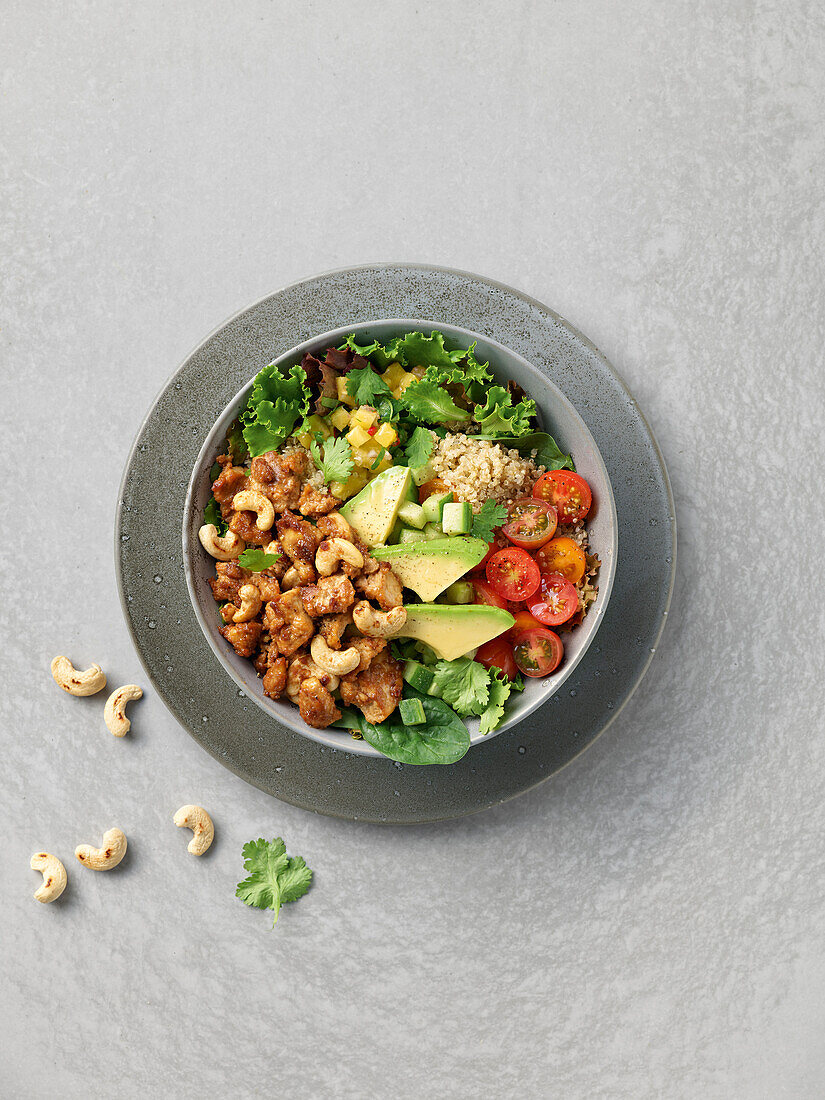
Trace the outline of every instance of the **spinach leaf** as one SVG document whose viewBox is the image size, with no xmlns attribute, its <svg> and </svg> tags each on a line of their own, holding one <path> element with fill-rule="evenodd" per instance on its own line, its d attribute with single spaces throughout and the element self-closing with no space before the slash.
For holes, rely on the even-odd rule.
<svg viewBox="0 0 825 1100">
<path fill-rule="evenodd" d="M 385 722 L 378 725 L 371 725 L 361 715 L 359 729 L 364 739 L 385 756 L 397 761 L 416 765 L 447 764 L 455 763 L 465 755 L 471 745 L 468 729 L 450 707 L 439 698 L 424 695 L 407 685 L 404 693 L 405 697 L 419 699 L 422 703 L 427 721 L 425 726 L 407 727 L 402 724 L 397 711 Z"/>
<path fill-rule="evenodd" d="M 537 452 L 535 459 L 536 464 L 544 466 L 549 470 L 565 469 L 576 470 L 571 456 L 563 454 L 553 438 L 544 432 L 536 432 L 527 435 L 519 436 L 497 436 L 485 434 L 476 435 L 471 438 L 482 440 L 489 440 L 509 449 L 515 449 L 523 456 L 530 457 L 533 450 Z"/>
</svg>

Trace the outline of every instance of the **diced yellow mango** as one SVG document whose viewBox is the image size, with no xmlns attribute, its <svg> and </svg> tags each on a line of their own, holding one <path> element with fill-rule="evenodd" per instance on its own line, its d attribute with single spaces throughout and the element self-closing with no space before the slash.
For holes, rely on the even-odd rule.
<svg viewBox="0 0 825 1100">
<path fill-rule="evenodd" d="M 382 423 L 373 436 L 374 441 L 383 446 L 388 447 L 395 443 L 398 437 L 396 432 L 392 426 L 388 423 Z"/>
<path fill-rule="evenodd" d="M 355 399 L 348 394 L 347 387 L 347 379 L 344 375 L 337 379 L 337 392 L 338 400 L 343 404 L 351 407 L 355 405 Z"/>
<path fill-rule="evenodd" d="M 391 390 L 395 388 L 398 383 L 405 373 L 404 369 L 399 363 L 395 362 L 390 364 L 386 370 L 381 376 Z"/>
<path fill-rule="evenodd" d="M 379 446 L 370 441 L 366 444 L 360 446 L 353 451 L 353 457 L 356 465 L 362 467 L 369 469 L 376 460 L 380 452 Z"/>
<path fill-rule="evenodd" d="M 308 418 L 307 423 L 313 436 L 317 433 L 321 434 L 325 440 L 332 435 L 332 431 L 327 421 L 317 414 L 313 414 Z"/>
<path fill-rule="evenodd" d="M 346 435 L 346 439 L 354 449 L 360 448 L 370 441 L 370 436 L 361 426 L 355 426 Z"/>
<path fill-rule="evenodd" d="M 332 412 L 329 417 L 330 421 L 337 430 L 342 432 L 349 425 L 351 413 L 344 408 L 340 406 Z"/>
<path fill-rule="evenodd" d="M 359 426 L 366 430 L 370 428 L 376 422 L 378 415 L 377 410 L 370 406 L 363 405 L 352 413 L 350 422 L 352 426 Z"/>
<path fill-rule="evenodd" d="M 368 479 L 366 471 L 362 469 L 355 469 L 346 482 L 331 482 L 330 489 L 333 495 L 342 500 L 346 500 L 360 491 L 366 484 Z"/>
<path fill-rule="evenodd" d="M 418 380 L 414 374 L 405 372 L 398 382 L 395 388 L 397 392 L 396 396 L 400 396 L 408 386 Z"/>
<path fill-rule="evenodd" d="M 305 448 L 305 449 L 309 449 L 311 443 L 313 439 L 312 433 L 306 432 L 297 436 L 297 439 L 301 446 Z"/>
<path fill-rule="evenodd" d="M 370 477 L 376 476 L 377 474 L 381 473 L 390 468 L 393 464 L 393 459 L 389 454 L 385 454 L 374 470 L 370 470 Z"/>
</svg>

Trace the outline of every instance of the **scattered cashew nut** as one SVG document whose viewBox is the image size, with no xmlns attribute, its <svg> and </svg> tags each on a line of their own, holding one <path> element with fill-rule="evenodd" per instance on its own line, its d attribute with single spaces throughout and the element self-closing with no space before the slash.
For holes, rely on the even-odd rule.
<svg viewBox="0 0 825 1100">
<path fill-rule="evenodd" d="M 244 584 L 239 590 L 238 594 L 240 598 L 241 602 L 239 609 L 233 614 L 233 621 L 236 623 L 242 623 L 250 621 L 257 615 L 260 610 L 262 603 L 261 595 L 259 589 L 253 584 Z"/>
<path fill-rule="evenodd" d="M 358 569 L 363 568 L 364 564 L 363 554 L 351 541 L 335 537 L 321 542 L 316 553 L 315 563 L 318 574 L 322 576 L 330 576 L 336 572 L 341 561 Z"/>
<path fill-rule="evenodd" d="M 123 737 L 129 731 L 131 723 L 125 714 L 126 704 L 130 701 L 140 699 L 143 694 L 142 690 L 138 685 L 128 684 L 120 687 L 110 695 L 106 703 L 104 711 L 104 720 L 111 733 L 116 737 Z"/>
<path fill-rule="evenodd" d="M 206 551 L 216 560 L 227 561 L 237 559 L 244 550 L 246 545 L 243 539 L 230 530 L 223 536 L 219 536 L 216 526 L 210 523 L 200 527 L 198 534 L 200 542 Z"/>
<path fill-rule="evenodd" d="M 45 904 L 52 902 L 61 896 L 67 884 L 67 873 L 63 864 L 56 856 L 46 852 L 38 852 L 31 857 L 30 866 L 32 870 L 40 871 L 43 876 L 43 882 L 33 895 L 36 900 Z"/>
<path fill-rule="evenodd" d="M 103 834 L 103 845 L 100 849 L 87 844 L 76 846 L 75 855 L 80 862 L 94 870 L 110 870 L 114 868 L 122 861 L 127 849 L 127 839 L 124 833 L 118 828 L 112 828 Z"/>
<path fill-rule="evenodd" d="M 235 494 L 232 504 L 233 508 L 238 511 L 253 511 L 257 514 L 256 526 L 259 530 L 264 531 L 271 529 L 275 520 L 274 506 L 270 500 L 259 491 L 246 489 Z"/>
<path fill-rule="evenodd" d="M 407 619 L 407 610 L 403 607 L 396 607 L 386 612 L 375 610 L 368 601 L 359 601 L 354 606 L 352 610 L 354 624 L 364 635 L 372 637 L 390 637 L 403 628 Z"/>
<path fill-rule="evenodd" d="M 99 665 L 93 664 L 87 670 L 81 671 L 77 670 L 65 656 L 57 656 L 51 662 L 51 672 L 55 681 L 63 690 L 75 696 L 85 697 L 95 694 L 104 688 L 106 684 L 106 677 Z"/>
<path fill-rule="evenodd" d="M 193 836 L 188 845 L 188 853 L 198 856 L 203 855 L 210 847 L 214 838 L 214 828 L 213 823 L 208 813 L 203 807 L 196 805 L 183 805 L 174 815 L 173 820 L 176 827 L 186 827 L 192 830 Z"/>
<path fill-rule="evenodd" d="M 338 651 L 330 649 L 325 640 L 319 633 L 313 637 L 310 647 L 311 658 L 325 672 L 338 676 L 343 676 L 355 670 L 360 662 L 360 654 L 357 648 L 353 647 Z"/>
</svg>

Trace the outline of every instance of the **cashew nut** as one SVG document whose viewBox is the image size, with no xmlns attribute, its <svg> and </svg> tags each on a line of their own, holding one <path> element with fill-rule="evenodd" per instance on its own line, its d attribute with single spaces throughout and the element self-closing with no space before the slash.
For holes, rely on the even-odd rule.
<svg viewBox="0 0 825 1100">
<path fill-rule="evenodd" d="M 365 635 L 371 637 L 390 637 L 403 628 L 407 619 L 407 610 L 403 607 L 396 607 L 386 612 L 376 610 L 366 601 L 359 601 L 354 606 L 352 610 L 354 625 Z"/>
<path fill-rule="evenodd" d="M 228 531 L 224 536 L 219 536 L 215 524 L 205 524 L 199 528 L 199 540 L 206 551 L 216 560 L 227 561 L 237 559 L 246 547 L 245 541 L 232 531 Z"/>
<path fill-rule="evenodd" d="M 114 868 L 122 861 L 127 849 L 127 839 L 124 833 L 118 828 L 112 828 L 103 834 L 103 845 L 100 849 L 87 844 L 76 846 L 75 853 L 76 857 L 80 862 L 94 870 L 110 870 Z"/>
<path fill-rule="evenodd" d="M 236 610 L 233 616 L 233 622 L 238 623 L 248 622 L 253 619 L 259 612 L 262 604 L 261 593 L 255 584 L 245 584 L 239 590 L 238 594 L 241 601 L 240 608 Z"/>
<path fill-rule="evenodd" d="M 64 891 L 67 884 L 67 875 L 64 865 L 56 856 L 46 852 L 38 852 L 31 857 L 30 864 L 31 869 L 42 872 L 43 878 L 42 885 L 34 892 L 34 898 L 40 902 L 46 904 L 56 900 Z"/>
<path fill-rule="evenodd" d="M 363 568 L 364 560 L 362 553 L 351 541 L 335 537 L 321 542 L 316 553 L 315 563 L 318 574 L 322 576 L 330 576 L 337 571 L 340 562 L 344 562 L 358 569 Z"/>
<path fill-rule="evenodd" d="M 299 573 L 294 564 L 286 570 L 280 584 L 283 593 L 301 585 L 301 579 Z"/>
<path fill-rule="evenodd" d="M 125 706 L 130 701 L 140 699 L 143 694 L 142 690 L 138 685 L 128 684 L 120 687 L 109 696 L 104 711 L 104 720 L 111 733 L 116 737 L 122 737 L 130 730 L 131 723 L 125 714 Z"/>
<path fill-rule="evenodd" d="M 256 527 L 263 532 L 272 528 L 275 520 L 275 514 L 272 502 L 259 491 L 247 489 L 235 494 L 232 507 L 238 511 L 253 511 L 257 514 Z"/>
<path fill-rule="evenodd" d="M 174 824 L 178 827 L 187 827 L 192 830 L 193 836 L 188 845 L 188 853 L 198 856 L 203 855 L 210 847 L 214 838 L 214 828 L 213 823 L 208 813 L 203 807 L 196 805 L 185 805 L 178 809 L 173 818 Z"/>
<path fill-rule="evenodd" d="M 51 673 L 56 683 L 65 691 L 75 696 L 89 696 L 95 694 L 104 688 L 106 684 L 106 677 L 99 665 L 94 664 L 84 671 L 77 671 L 66 656 L 57 656 L 51 663 Z"/>
<path fill-rule="evenodd" d="M 337 651 L 330 649 L 322 635 L 318 634 L 313 637 L 310 647 L 311 656 L 316 665 L 324 671 L 340 677 L 354 671 L 360 663 L 360 652 L 354 647 L 350 647 L 344 650 Z"/>
</svg>

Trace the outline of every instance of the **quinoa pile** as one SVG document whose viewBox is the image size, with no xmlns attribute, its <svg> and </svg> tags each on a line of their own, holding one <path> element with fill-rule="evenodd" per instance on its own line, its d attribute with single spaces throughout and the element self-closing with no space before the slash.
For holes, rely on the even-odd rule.
<svg viewBox="0 0 825 1100">
<path fill-rule="evenodd" d="M 435 475 L 441 478 L 455 494 L 457 499 L 470 502 L 474 513 L 478 513 L 485 501 L 492 499 L 506 506 L 519 497 L 531 494 L 533 485 L 538 477 L 545 472 L 545 467 L 536 464 L 532 458 L 525 458 L 514 449 L 509 449 L 490 441 L 479 440 L 464 434 L 447 434 L 435 447 L 431 462 Z"/>
</svg>

